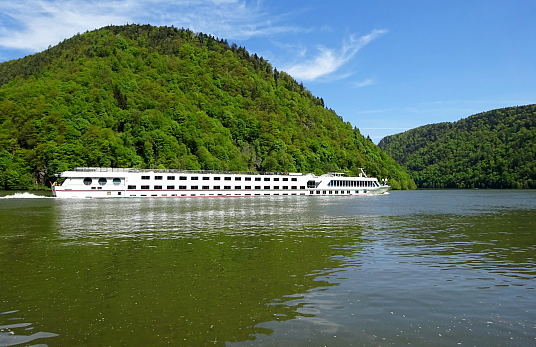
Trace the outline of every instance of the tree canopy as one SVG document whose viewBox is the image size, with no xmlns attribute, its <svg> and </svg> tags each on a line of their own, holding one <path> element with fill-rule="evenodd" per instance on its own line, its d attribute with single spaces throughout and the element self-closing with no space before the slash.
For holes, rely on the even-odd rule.
<svg viewBox="0 0 536 347">
<path fill-rule="evenodd" d="M 536 188 L 536 105 L 528 105 L 494 110 L 478 114 L 453 123 L 443 123 L 427 125 L 385 138 L 379 143 L 380 147 L 406 168 L 419 187 L 426 188 Z"/>
<path fill-rule="evenodd" d="M 303 86 L 286 73 L 273 68 L 268 61 L 224 40 L 185 29 L 134 25 L 108 27 L 74 36 L 40 53 L 0 64 L 0 188 L 8 189 L 27 188 L 33 185 L 46 183 L 52 175 L 78 166 L 307 172 L 320 173 L 344 169 L 355 175 L 361 166 L 371 175 L 389 179 L 395 189 L 410 189 L 416 187 L 408 174 L 392 159 L 332 110 L 326 108 L 322 99 L 314 96 Z"/>
</svg>

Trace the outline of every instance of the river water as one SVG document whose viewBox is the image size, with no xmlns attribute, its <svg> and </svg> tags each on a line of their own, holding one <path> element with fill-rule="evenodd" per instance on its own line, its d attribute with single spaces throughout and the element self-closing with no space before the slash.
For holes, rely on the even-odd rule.
<svg viewBox="0 0 536 347">
<path fill-rule="evenodd" d="M 401 346 L 535 346 L 536 338 L 536 191 L 516 190 L 433 190 L 425 191 L 395 191 L 383 197 L 268 197 L 125 199 L 111 200 L 63 200 L 27 193 L 5 193 L 0 199 L 0 346 Z"/>
</svg>

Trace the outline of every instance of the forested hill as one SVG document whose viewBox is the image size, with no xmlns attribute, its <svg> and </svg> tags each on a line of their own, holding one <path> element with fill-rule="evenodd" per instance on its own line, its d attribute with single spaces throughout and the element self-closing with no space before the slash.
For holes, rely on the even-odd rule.
<svg viewBox="0 0 536 347">
<path fill-rule="evenodd" d="M 380 147 L 406 168 L 419 187 L 426 188 L 536 188 L 536 105 L 528 105 L 494 110 L 475 115 L 453 123 L 443 123 L 427 125 L 399 134 L 386 137 L 379 143 Z"/>
<path fill-rule="evenodd" d="M 79 166 L 274 171 L 279 172 L 312 172 L 318 174 L 336 170 L 347 170 L 355 175 L 362 166 L 370 175 L 389 178 L 392 187 L 405 189 L 416 187 L 408 174 L 395 161 L 324 105 L 323 100 L 313 95 L 289 75 L 274 68 L 263 58 L 214 37 L 184 29 L 133 25 L 107 27 L 75 36 L 40 53 L 0 64 L 0 189 L 27 188 L 37 183 L 47 182 L 53 174 Z"/>
</svg>

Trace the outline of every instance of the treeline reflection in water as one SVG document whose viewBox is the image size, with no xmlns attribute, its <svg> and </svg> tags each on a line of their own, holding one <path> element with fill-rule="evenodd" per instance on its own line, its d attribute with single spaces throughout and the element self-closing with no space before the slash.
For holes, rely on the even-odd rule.
<svg viewBox="0 0 536 347">
<path fill-rule="evenodd" d="M 7 226 L 0 234 L 0 277 L 9 279 L 3 298 L 3 312 L 17 311 L 19 319 L 33 326 L 29 332 L 22 327 L 4 328 L 0 336 L 29 336 L 37 331 L 52 334 L 38 342 L 62 345 L 301 345 L 305 346 L 390 345 L 532 345 L 536 342 L 535 291 L 536 215 L 536 194 L 526 191 L 413 191 L 375 197 L 306 198 L 300 197 L 98 200 L 12 199 L 0 201 L 0 216 Z M 0 315 L 0 326 L 7 326 L 12 313 Z"/>
</svg>

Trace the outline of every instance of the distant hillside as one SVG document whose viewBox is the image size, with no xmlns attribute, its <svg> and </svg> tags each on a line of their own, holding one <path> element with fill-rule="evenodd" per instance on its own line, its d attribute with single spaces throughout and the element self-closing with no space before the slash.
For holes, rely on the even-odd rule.
<svg viewBox="0 0 536 347">
<path fill-rule="evenodd" d="M 494 110 L 478 114 L 453 123 L 443 123 L 427 125 L 382 139 L 379 146 L 408 170 L 419 187 L 428 188 L 536 188 L 536 105 L 528 105 Z"/>
<path fill-rule="evenodd" d="M 354 175 L 363 166 L 370 175 L 389 178 L 393 188 L 406 189 L 416 187 L 408 174 L 396 162 L 325 106 L 323 100 L 313 95 L 289 75 L 274 68 L 263 58 L 214 37 L 184 29 L 133 25 L 107 27 L 72 37 L 45 51 L 25 58 L 0 64 L 0 189 L 27 188 L 35 184 L 44 184 L 54 173 L 81 166 L 314 172 L 318 174 L 336 170 L 347 170 Z"/>
</svg>

